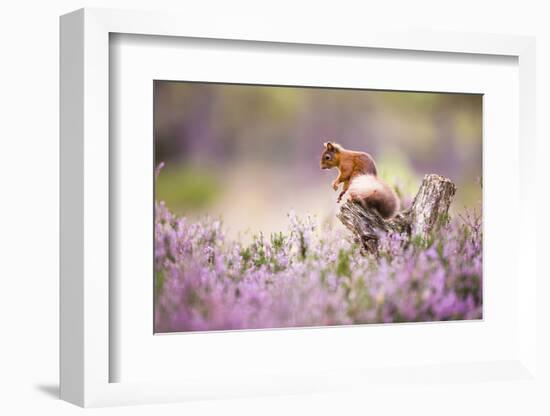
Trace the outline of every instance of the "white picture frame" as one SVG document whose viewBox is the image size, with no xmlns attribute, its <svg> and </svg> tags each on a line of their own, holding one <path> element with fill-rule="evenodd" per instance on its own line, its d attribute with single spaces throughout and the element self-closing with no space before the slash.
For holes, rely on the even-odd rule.
<svg viewBox="0 0 550 416">
<path fill-rule="evenodd" d="M 535 43 L 533 38 L 502 35 L 361 30 L 357 32 L 336 32 L 312 25 L 306 33 L 297 28 L 251 23 L 237 28 L 223 19 L 214 21 L 207 27 L 184 16 L 171 14 L 100 9 L 83 9 L 61 17 L 61 289 L 60 390 L 61 398 L 81 406 L 100 406 L 189 400 L 193 399 L 318 392 L 347 389 L 376 388 L 380 385 L 411 383 L 415 380 L 426 385 L 451 380 L 486 386 L 482 381 L 504 381 L 524 386 L 527 380 L 535 388 L 539 380 L 536 357 L 536 296 L 535 243 L 536 217 L 525 213 L 534 202 L 533 182 L 528 179 L 534 176 L 535 110 Z M 111 365 L 119 358 L 111 348 L 110 312 L 113 308 L 109 281 L 112 265 L 109 256 L 109 231 L 114 219 L 110 217 L 110 173 L 113 168 L 109 155 L 109 102 L 110 86 L 109 63 L 109 36 L 116 33 L 172 37 L 235 40 L 254 42 L 276 42 L 282 44 L 325 45 L 343 48 L 372 48 L 390 50 L 427 51 L 446 54 L 501 55 L 517 58 L 519 71 L 519 206 L 517 245 L 518 249 L 515 273 L 522 269 L 522 278 L 518 282 L 516 315 L 518 328 L 514 353 L 498 360 L 463 363 L 443 362 L 437 365 L 418 362 L 414 368 L 336 368 L 324 373 L 283 371 L 279 374 L 245 380 L 228 373 L 189 378 L 176 381 L 112 382 Z M 496 389 L 487 388 L 488 397 L 497 394 Z"/>
</svg>

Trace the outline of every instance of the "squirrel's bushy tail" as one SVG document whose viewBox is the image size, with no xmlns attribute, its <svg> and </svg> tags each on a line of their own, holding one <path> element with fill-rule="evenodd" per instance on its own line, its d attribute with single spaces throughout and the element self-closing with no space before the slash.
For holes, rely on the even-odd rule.
<svg viewBox="0 0 550 416">
<path fill-rule="evenodd" d="M 351 182 L 348 192 L 351 200 L 358 201 L 366 208 L 375 208 L 383 218 L 390 218 L 394 216 L 399 209 L 399 199 L 391 187 L 374 175 L 361 175 L 356 177 Z"/>
</svg>

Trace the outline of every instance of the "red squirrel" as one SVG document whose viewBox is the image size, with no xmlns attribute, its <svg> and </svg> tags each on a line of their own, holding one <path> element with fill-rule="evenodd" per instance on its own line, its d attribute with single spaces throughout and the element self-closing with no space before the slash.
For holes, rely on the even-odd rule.
<svg viewBox="0 0 550 416">
<path fill-rule="evenodd" d="M 399 209 L 399 200 L 392 188 L 378 177 L 375 163 L 372 157 L 368 153 L 348 150 L 336 143 L 332 142 L 325 142 L 320 164 L 322 169 L 338 168 L 339 172 L 338 177 L 333 181 L 332 186 L 335 191 L 337 191 L 340 183 L 343 183 L 343 188 L 338 197 L 337 202 L 340 202 L 344 194 L 349 191 L 349 199 L 360 202 L 366 208 L 374 208 L 382 217 L 387 219 L 393 217 Z"/>
</svg>

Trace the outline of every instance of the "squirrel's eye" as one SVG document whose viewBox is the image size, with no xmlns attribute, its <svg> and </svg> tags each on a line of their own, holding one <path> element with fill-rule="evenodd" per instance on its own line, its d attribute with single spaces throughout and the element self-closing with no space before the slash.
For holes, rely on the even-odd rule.
<svg viewBox="0 0 550 416">
<path fill-rule="evenodd" d="M 330 155 L 326 155 L 325 158 L 326 160 L 330 160 Z"/>
</svg>

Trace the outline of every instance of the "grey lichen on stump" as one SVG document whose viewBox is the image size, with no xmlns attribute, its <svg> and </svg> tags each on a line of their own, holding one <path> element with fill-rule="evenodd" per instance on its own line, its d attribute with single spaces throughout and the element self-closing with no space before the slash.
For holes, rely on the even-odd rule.
<svg viewBox="0 0 550 416">
<path fill-rule="evenodd" d="M 377 253 L 380 234 L 391 232 L 405 233 L 410 238 L 418 238 L 425 242 L 436 225 L 442 224 L 448 221 L 448 211 L 456 191 L 456 187 L 450 179 L 434 174 L 427 174 L 424 179 L 410 207 L 388 220 L 384 220 L 375 209 L 365 209 L 358 202 L 348 201 L 341 206 L 340 213 L 336 215 L 340 220 L 354 235 L 357 242 L 361 244 L 363 250 L 369 253 Z"/>
</svg>

